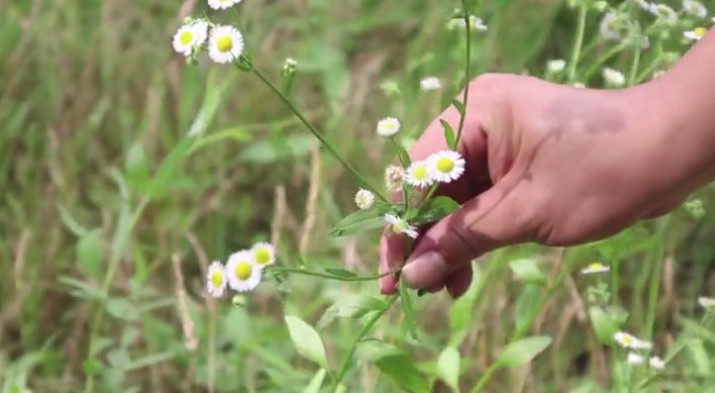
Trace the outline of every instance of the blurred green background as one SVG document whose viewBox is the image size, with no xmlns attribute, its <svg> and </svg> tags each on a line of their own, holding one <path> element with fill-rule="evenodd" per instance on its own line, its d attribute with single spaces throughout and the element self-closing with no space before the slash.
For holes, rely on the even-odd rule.
<svg viewBox="0 0 715 393">
<path fill-rule="evenodd" d="M 288 261 L 301 253 L 315 265 L 343 265 L 366 274 L 377 270 L 376 236 L 329 240 L 325 232 L 351 208 L 356 185 L 329 156 L 315 153 L 315 142 L 273 95 L 252 76 L 202 61 L 192 67 L 171 51 L 171 37 L 186 15 L 206 15 L 227 21 L 239 16 L 252 61 L 277 81 L 286 56 L 300 62 L 291 98 L 358 166 L 379 185 L 388 154 L 374 134 L 375 121 L 390 115 L 401 118 L 406 135 L 415 138 L 463 86 L 461 35 L 444 29 L 458 1 L 313 0 L 243 1 L 236 13 L 211 13 L 204 1 L 114 0 L 8 0 L 0 2 L 0 386 L 3 392 L 86 392 L 86 374 L 96 375 L 92 392 L 298 392 L 310 381 L 317 368 L 297 356 L 284 325 L 283 314 L 294 314 L 314 324 L 338 298 L 377 293 L 377 283 L 347 284 L 292 277 L 287 295 L 268 283 L 233 306 L 230 299 L 212 301 L 203 294 L 205 265 L 260 240 L 280 241 L 279 254 Z M 697 220 L 682 209 L 660 223 L 645 223 L 607 242 L 565 250 L 546 250 L 528 245 L 496 252 L 479 265 L 500 267 L 488 270 L 489 285 L 473 289 L 464 301 L 454 302 L 443 294 L 426 296 L 418 302 L 421 342 L 405 342 L 400 330 L 401 313 L 393 309 L 371 335 L 407 347 L 425 375 L 434 375 L 436 356 L 447 343 L 458 344 L 462 355 L 462 384 L 470 387 L 502 347 L 522 285 L 513 279 L 505 261 L 537 255 L 550 275 L 566 263 L 623 262 L 614 301 L 631 312 L 628 328 L 652 336 L 659 347 L 669 348 L 703 311 L 695 308 L 695 297 L 715 293 L 715 274 L 712 214 Z M 595 391 L 609 381 L 608 349 L 599 345 L 590 330 L 581 295 L 588 282 L 573 275 L 548 301 L 531 329 L 556 338 L 552 346 L 532 367 L 498 372 L 490 391 L 531 392 Z M 474 36 L 474 75 L 488 71 L 542 74 L 547 59 L 569 57 L 576 13 L 558 0 L 484 0 L 472 10 L 489 24 L 488 32 Z M 706 330 L 701 346 L 684 352 L 681 367 L 672 367 L 674 391 L 704 391 L 715 368 L 715 333 Z M 320 330 L 332 363 L 337 365 L 360 328 L 360 321 L 341 319 Z M 346 382 L 350 392 L 395 392 L 394 387 L 358 355 Z M 178 158 L 165 160 L 192 128 L 204 131 L 201 141 Z M 439 92 L 419 92 L 419 79 L 438 75 L 446 87 Z M 119 262 L 103 297 L 102 286 L 113 257 Z M 588 33 L 597 32 L 600 15 L 588 16 Z M 609 60 L 616 67 L 630 62 L 628 53 Z M 145 208 L 129 232 L 137 205 Z M 699 193 L 707 208 L 712 193 L 706 190 Z M 394 82 L 400 93 L 380 87 L 386 82 Z M 450 391 L 441 381 L 435 383 L 434 392 Z M 88 358 L 92 325 L 97 336 Z M 97 307 L 106 315 L 96 324 Z"/>
</svg>

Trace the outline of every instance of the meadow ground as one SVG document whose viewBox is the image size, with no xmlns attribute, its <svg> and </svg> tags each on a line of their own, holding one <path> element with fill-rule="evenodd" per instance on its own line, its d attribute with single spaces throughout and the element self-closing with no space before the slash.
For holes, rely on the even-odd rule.
<svg viewBox="0 0 715 393">
<path fill-rule="evenodd" d="M 334 239 L 327 235 L 331 227 L 352 209 L 356 183 L 315 141 L 278 98 L 253 76 L 203 59 L 193 67 L 171 49 L 171 37 L 187 15 L 239 20 L 254 64 L 278 82 L 287 56 L 299 61 L 290 99 L 338 146 L 338 151 L 378 185 L 385 164 L 393 159 L 384 141 L 375 138 L 375 122 L 389 115 L 402 119 L 404 140 L 414 139 L 464 85 L 464 34 L 446 27 L 460 1 L 304 0 L 245 1 L 224 16 L 210 10 L 204 1 L 114 0 L 97 1 L 29 0 L 0 2 L 0 386 L 3 392 L 326 392 L 371 312 L 330 306 L 378 300 L 377 282 L 349 283 L 293 275 L 284 286 L 269 281 L 244 297 L 212 299 L 204 293 L 207 264 L 261 240 L 277 244 L 280 263 L 298 267 L 300 254 L 308 266 L 341 267 L 364 274 L 376 273 L 378 232 Z M 711 186 L 694 194 L 688 205 L 659 220 L 643 223 L 606 241 L 561 250 L 528 245 L 501 249 L 475 262 L 475 285 L 458 302 L 441 293 L 416 298 L 417 340 L 404 332 L 405 315 L 398 305 L 389 310 L 349 358 L 341 389 L 348 392 L 473 391 L 479 380 L 489 392 L 715 392 L 715 332 L 697 298 L 715 295 L 715 255 Z M 472 3 L 470 12 L 484 19 L 489 29 L 472 36 L 472 76 L 491 71 L 545 75 L 548 59 L 569 59 L 579 27 L 579 11 L 558 0 L 487 0 Z M 649 51 L 598 39 L 603 14 L 586 1 L 584 48 L 574 75 L 589 86 L 602 87 L 601 68 L 606 65 L 625 71 L 630 84 L 668 67 L 689 44 L 681 41 L 682 30 L 712 23 L 682 15 L 668 38 L 651 31 Z M 622 329 L 654 342 L 654 353 L 669 360 L 661 373 L 626 365 L 624 351 L 604 343 L 605 318 L 629 313 Z M 317 328 L 327 353 L 327 373 L 296 350 L 283 316 L 297 316 Z M 514 335 L 549 336 L 554 341 L 532 362 L 513 368 L 492 367 Z M 654 23 L 653 15 L 610 1 L 643 27 Z M 605 276 L 580 275 L 578 270 L 597 260 L 612 268 Z M 547 286 L 519 273 L 514 260 L 546 276 Z M 436 91 L 420 91 L 420 79 L 438 75 L 444 87 Z M 389 344 L 401 351 L 375 357 L 376 346 Z M 192 131 L 201 137 L 189 144 L 186 135 Z M 550 78 L 571 84 L 567 77 L 550 74 Z M 681 2 L 667 3 L 680 12 Z M 324 386 L 308 386 L 324 378 Z"/>
</svg>

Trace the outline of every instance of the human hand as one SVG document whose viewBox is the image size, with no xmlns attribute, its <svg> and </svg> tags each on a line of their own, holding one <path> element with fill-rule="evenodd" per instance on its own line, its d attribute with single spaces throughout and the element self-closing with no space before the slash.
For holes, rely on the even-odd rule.
<svg viewBox="0 0 715 393">
<path fill-rule="evenodd" d="M 450 196 L 462 205 L 460 210 L 421 230 L 410 255 L 405 259 L 403 238 L 387 230 L 380 244 L 380 272 L 386 272 L 406 263 L 400 275 L 410 287 L 438 291 L 445 287 L 454 298 L 464 293 L 469 286 L 472 276 L 470 261 L 491 250 L 516 243 L 533 242 L 553 246 L 567 246 L 605 238 L 642 219 L 664 214 L 680 204 L 691 189 L 679 186 L 684 180 L 676 165 L 661 166 L 676 159 L 668 150 L 668 135 L 658 111 L 657 86 L 644 86 L 623 90 L 589 90 L 554 84 L 530 77 L 491 73 L 471 82 L 465 127 L 458 149 L 467 160 L 466 173 L 458 181 L 440 186 L 437 194 Z M 456 131 L 459 115 L 455 107 L 450 107 L 431 124 L 409 152 L 413 160 L 424 159 L 432 153 L 447 148 L 439 118 L 448 121 Z M 380 281 L 381 291 L 387 295 L 396 291 L 397 276 L 387 276 Z"/>
</svg>

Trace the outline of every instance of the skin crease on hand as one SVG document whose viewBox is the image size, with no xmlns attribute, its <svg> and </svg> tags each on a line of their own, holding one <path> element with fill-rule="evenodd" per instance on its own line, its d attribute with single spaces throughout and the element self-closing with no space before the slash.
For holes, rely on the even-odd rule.
<svg viewBox="0 0 715 393">
<path fill-rule="evenodd" d="M 567 246 L 605 238 L 640 220 L 661 215 L 678 206 L 688 193 L 672 185 L 680 180 L 669 170 L 653 170 L 653 165 L 668 166 L 668 158 L 663 155 L 662 119 L 653 111 L 652 100 L 661 93 L 655 82 L 624 90 L 592 90 L 554 84 L 530 77 L 501 74 L 490 74 L 479 77 L 469 85 L 470 95 L 464 132 L 458 148 L 467 161 L 467 171 L 458 181 L 442 186 L 437 194 L 450 196 L 462 205 L 460 210 L 429 227 L 421 228 L 410 258 L 405 258 L 403 237 L 386 231 L 380 243 L 380 271 L 385 272 L 407 263 L 400 274 L 410 287 L 427 289 L 433 292 L 446 288 L 453 297 L 459 297 L 469 287 L 472 277 L 470 261 L 494 249 L 515 243 L 532 242 L 553 246 Z M 425 159 L 431 152 L 447 149 L 439 119 L 445 119 L 457 130 L 459 115 L 454 107 L 450 107 L 431 124 L 409 153 L 414 160 Z M 381 293 L 395 294 L 398 276 L 386 276 L 380 282 Z"/>
</svg>

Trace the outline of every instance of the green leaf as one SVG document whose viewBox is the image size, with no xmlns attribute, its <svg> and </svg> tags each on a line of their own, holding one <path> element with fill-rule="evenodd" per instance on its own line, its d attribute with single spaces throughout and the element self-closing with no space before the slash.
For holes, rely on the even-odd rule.
<svg viewBox="0 0 715 393">
<path fill-rule="evenodd" d="M 548 347 L 553 340 L 547 336 L 535 336 L 519 340 L 508 345 L 504 351 L 500 355 L 497 361 L 498 366 L 515 367 L 519 367 L 529 362 Z"/>
<path fill-rule="evenodd" d="M 70 291 L 70 295 L 80 298 L 91 300 L 99 300 L 104 299 L 105 295 L 101 290 L 90 285 L 84 282 L 71 277 L 65 276 L 60 276 L 57 281 L 74 289 Z"/>
<path fill-rule="evenodd" d="M 460 369 L 460 355 L 456 348 L 450 347 L 446 347 L 439 356 L 437 363 L 437 371 L 439 378 L 443 380 L 454 392 L 459 392 L 459 388 L 458 384 Z"/>
<path fill-rule="evenodd" d="M 456 201 L 446 196 L 439 196 L 426 201 L 420 208 L 415 217 L 407 217 L 411 224 L 416 225 L 420 225 L 437 221 L 450 214 L 454 213 L 455 211 L 459 210 L 460 206 Z"/>
<path fill-rule="evenodd" d="M 144 149 L 140 140 L 138 138 L 128 150 L 125 160 L 125 168 L 127 181 L 135 189 L 141 190 L 150 175 L 149 170 L 149 166 Z"/>
<path fill-rule="evenodd" d="M 453 98 L 452 103 L 455 107 L 460 115 L 463 116 L 465 115 L 465 108 L 464 104 L 460 101 L 456 99 L 454 99 Z"/>
<path fill-rule="evenodd" d="M 314 376 L 308 385 L 303 389 L 302 393 L 318 393 L 323 383 L 324 379 L 326 375 L 326 370 L 321 368 Z"/>
<path fill-rule="evenodd" d="M 442 119 L 439 120 L 443 127 L 445 139 L 446 142 L 448 147 L 453 150 L 456 150 L 456 138 L 455 133 L 451 125 L 446 121 Z"/>
<path fill-rule="evenodd" d="M 527 283 L 532 284 L 545 286 L 547 283 L 547 277 L 541 270 L 534 259 L 522 259 L 511 262 L 509 265 L 514 274 Z"/>
<path fill-rule="evenodd" d="M 589 317 L 597 337 L 601 342 L 608 345 L 612 345 L 614 341 L 614 335 L 624 324 L 627 318 L 628 314 L 621 310 L 612 308 L 605 310 L 598 306 L 591 306 L 588 310 Z"/>
<path fill-rule="evenodd" d="M 94 230 L 84 233 L 77 244 L 76 248 L 76 252 L 80 268 L 84 274 L 97 280 L 101 280 L 103 275 L 103 270 L 101 264 L 103 251 L 102 246 L 101 229 L 94 229 Z"/>
<path fill-rule="evenodd" d="M 193 137 L 185 137 L 173 148 L 162 162 L 156 172 L 153 176 L 148 187 L 148 194 L 154 198 L 159 198 L 164 196 L 168 191 L 169 183 L 174 177 L 176 172 L 183 161 L 188 157 L 190 148 L 192 147 L 196 139 Z"/>
<path fill-rule="evenodd" d="M 353 296 L 340 300 L 327 309 L 319 321 L 316 327 L 320 330 L 327 326 L 336 318 L 342 318 L 355 319 L 360 318 L 369 312 L 385 308 L 387 304 L 385 300 L 369 296 Z"/>
<path fill-rule="evenodd" d="M 417 328 L 412 295 L 404 280 L 400 280 L 398 286 L 399 295 L 402 308 L 405 315 L 404 321 L 402 325 L 403 331 L 408 332 L 413 339 L 417 339 Z"/>
<path fill-rule="evenodd" d="M 372 361 L 379 370 L 404 390 L 413 393 L 430 393 L 431 391 L 423 377 L 410 357 L 396 349 L 380 351 L 373 357 Z"/>
<path fill-rule="evenodd" d="M 315 330 L 309 325 L 298 317 L 292 316 L 286 316 L 285 319 L 291 338 L 299 354 L 308 359 L 315 362 L 323 368 L 327 369 L 329 368 L 325 351 L 321 338 Z"/>
<path fill-rule="evenodd" d="M 527 326 L 524 326 L 532 322 L 534 313 L 538 312 L 539 306 L 544 295 L 542 287 L 534 284 L 529 284 L 524 289 L 522 293 L 517 300 L 515 308 L 515 315 L 516 329 L 520 330 Z"/>
<path fill-rule="evenodd" d="M 369 209 L 355 211 L 341 220 L 329 231 L 329 235 L 333 237 L 340 237 L 354 234 L 365 231 L 384 227 L 385 223 L 384 218 L 384 212 L 376 206 Z"/>
<path fill-rule="evenodd" d="M 107 301 L 106 305 L 106 309 L 107 313 L 118 319 L 132 322 L 138 320 L 139 316 L 137 309 L 128 301 L 122 298 L 112 298 Z"/>
<path fill-rule="evenodd" d="M 393 138 L 391 138 L 393 147 L 394 146 L 397 155 L 403 167 L 406 168 L 411 165 L 411 159 L 409 154 L 403 144 L 399 143 Z"/>
<path fill-rule="evenodd" d="M 160 353 L 153 354 L 137 359 L 126 365 L 126 370 L 129 371 L 137 370 L 139 369 L 148 367 L 157 363 L 165 361 L 173 358 L 176 354 L 172 352 L 164 352 Z"/>
</svg>

